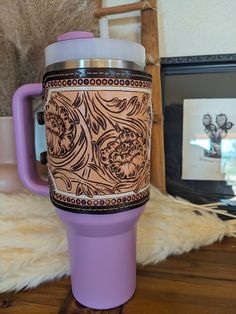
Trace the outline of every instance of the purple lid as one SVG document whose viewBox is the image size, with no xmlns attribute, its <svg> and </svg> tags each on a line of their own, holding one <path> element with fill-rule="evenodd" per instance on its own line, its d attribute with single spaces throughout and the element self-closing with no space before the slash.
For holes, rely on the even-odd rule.
<svg viewBox="0 0 236 314">
<path fill-rule="evenodd" d="M 72 32 L 68 32 L 61 35 L 57 37 L 57 40 L 58 42 L 61 41 L 73 39 L 79 39 L 88 38 L 92 38 L 94 37 L 93 33 L 89 32 L 81 31 L 74 31 Z"/>
</svg>

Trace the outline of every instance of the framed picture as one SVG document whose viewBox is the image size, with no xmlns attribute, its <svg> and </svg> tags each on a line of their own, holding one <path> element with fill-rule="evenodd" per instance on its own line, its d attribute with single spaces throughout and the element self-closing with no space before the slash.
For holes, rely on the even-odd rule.
<svg viewBox="0 0 236 314">
<path fill-rule="evenodd" d="M 236 90 L 235 86 L 236 80 L 236 54 L 221 55 L 167 58 L 161 59 L 164 128 L 166 174 L 166 184 L 167 192 L 173 195 L 179 196 L 199 204 L 204 203 L 215 202 L 221 199 L 227 199 L 234 196 L 234 181 L 236 181 L 236 143 Z"/>
<path fill-rule="evenodd" d="M 185 99 L 183 103 L 183 133 L 182 156 L 182 174 L 181 179 L 186 180 L 198 180 L 221 181 L 227 181 L 228 164 L 235 160 L 236 124 L 236 98 L 229 99 L 225 98 L 210 98 L 208 99 Z"/>
</svg>

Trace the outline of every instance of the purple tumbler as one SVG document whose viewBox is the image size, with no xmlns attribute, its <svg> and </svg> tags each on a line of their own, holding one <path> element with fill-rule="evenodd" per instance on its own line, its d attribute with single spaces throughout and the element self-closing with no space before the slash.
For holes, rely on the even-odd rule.
<svg viewBox="0 0 236 314">
<path fill-rule="evenodd" d="M 90 32 L 73 32 L 59 36 L 57 42 L 50 45 L 45 49 L 46 65 L 46 72 L 43 79 L 43 84 L 30 84 L 20 87 L 15 93 L 13 99 L 13 112 L 15 131 L 17 159 L 19 175 L 26 188 L 35 193 L 49 195 L 58 215 L 66 226 L 68 238 L 71 272 L 72 290 L 75 298 L 85 306 L 98 309 L 105 309 L 119 306 L 128 300 L 134 293 L 136 284 L 136 224 L 149 197 L 150 165 L 150 140 L 152 113 L 151 98 L 151 76 L 143 71 L 145 63 L 145 51 L 143 46 L 133 42 L 104 38 L 94 38 Z M 30 97 L 42 94 L 46 133 L 48 172 L 48 183 L 41 179 L 36 170 L 34 127 Z"/>
</svg>

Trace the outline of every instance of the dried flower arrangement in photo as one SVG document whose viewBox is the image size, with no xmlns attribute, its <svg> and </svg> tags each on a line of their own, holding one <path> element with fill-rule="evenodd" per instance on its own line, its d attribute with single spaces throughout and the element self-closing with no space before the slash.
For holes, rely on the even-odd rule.
<svg viewBox="0 0 236 314">
<path fill-rule="evenodd" d="M 215 119 L 215 124 L 214 122 L 211 115 L 208 113 L 203 115 L 203 122 L 204 130 L 206 134 L 210 140 L 210 146 L 208 150 L 206 148 L 204 151 L 204 155 L 205 157 L 214 158 L 221 158 L 221 147 L 222 139 L 228 136 L 228 130 L 229 130 L 233 127 L 233 123 L 229 121 L 227 115 L 222 113 L 217 115 Z"/>
</svg>

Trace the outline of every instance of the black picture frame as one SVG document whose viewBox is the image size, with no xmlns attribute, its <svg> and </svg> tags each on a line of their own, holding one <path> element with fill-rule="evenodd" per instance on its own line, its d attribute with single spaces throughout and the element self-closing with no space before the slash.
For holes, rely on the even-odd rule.
<svg viewBox="0 0 236 314">
<path fill-rule="evenodd" d="M 183 100 L 195 98 L 236 98 L 236 54 L 219 54 L 215 55 L 187 56 L 180 57 L 161 58 L 161 74 L 163 103 L 164 125 L 165 158 L 166 170 L 166 184 L 167 192 L 173 195 L 182 197 L 192 202 L 200 204 L 204 203 L 215 202 L 221 199 L 227 199 L 234 195 L 232 188 L 223 181 L 208 181 L 186 180 L 181 180 L 182 168 L 182 143 L 183 109 Z"/>
</svg>

